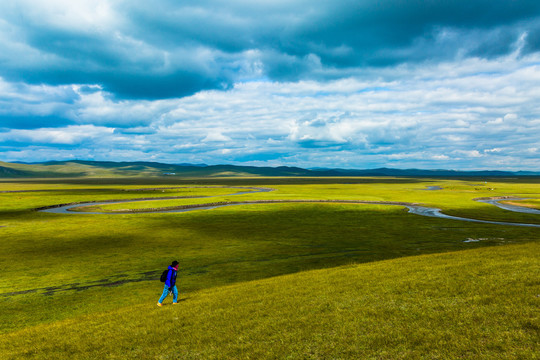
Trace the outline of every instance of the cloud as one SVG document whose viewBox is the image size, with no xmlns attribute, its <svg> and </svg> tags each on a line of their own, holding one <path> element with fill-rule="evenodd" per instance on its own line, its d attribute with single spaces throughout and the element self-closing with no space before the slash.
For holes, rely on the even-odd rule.
<svg viewBox="0 0 540 360">
<path fill-rule="evenodd" d="M 540 122 L 540 46 L 540 2 L 531 0 L 511 1 L 464 0 L 439 2 L 388 0 L 383 7 L 378 2 L 359 0 L 324 1 L 314 0 L 247 2 L 242 0 L 220 1 L 121 1 L 115 0 L 47 1 L 0 2 L 0 156 L 5 160 L 31 161 L 72 158 L 104 160 L 154 160 L 176 162 L 345 167 L 417 167 L 538 169 Z"/>
<path fill-rule="evenodd" d="M 6 81 L 50 85 L 97 85 L 117 99 L 157 99 L 185 97 L 207 89 L 230 89 L 238 81 L 266 78 L 286 82 L 305 80 L 327 81 L 354 76 L 373 76 L 377 68 L 425 62 L 442 62 L 473 57 L 492 59 L 515 52 L 526 54 L 537 52 L 540 29 L 540 3 L 535 0 L 511 1 L 463 0 L 447 2 L 437 2 L 389 0 L 384 6 L 372 1 L 283 1 L 250 3 L 238 0 L 222 1 L 121 1 L 109 0 L 87 1 L 48 1 L 22 0 L 0 4 L 0 74 Z"/>
<path fill-rule="evenodd" d="M 32 130 L 11 130 L 0 134 L 0 141 L 5 142 L 30 143 L 34 144 L 69 145 L 79 144 L 91 139 L 97 139 L 113 133 L 115 129 L 101 127 L 97 127 L 90 125 L 85 125 L 81 126 L 70 126 L 63 128 L 44 128 Z"/>
<path fill-rule="evenodd" d="M 227 142 L 233 140 L 229 137 L 224 135 L 219 131 L 212 131 L 208 133 L 208 135 L 201 141 L 205 143 L 210 142 Z"/>
<path fill-rule="evenodd" d="M 373 80 L 350 78 L 331 81 L 308 81 L 288 82 L 255 81 L 239 83 L 227 91 L 202 91 L 192 96 L 176 99 L 145 101 L 116 99 L 100 88 L 44 86 L 27 95 L 27 87 L 10 84 L 9 101 L 12 107 L 35 112 L 34 104 L 39 104 L 44 117 L 62 113 L 68 123 L 56 126 L 38 126 L 34 128 L 4 127 L 0 132 L 0 155 L 7 160 L 27 160 L 30 153 L 33 161 L 75 157 L 100 160 L 155 160 L 169 162 L 217 163 L 342 167 L 377 167 L 381 166 L 474 169 L 488 168 L 537 169 L 540 127 L 538 82 L 540 78 L 539 55 L 516 58 L 510 55 L 496 60 L 470 59 L 457 63 L 446 63 L 400 68 L 400 77 L 387 82 L 383 76 Z M 64 101 L 57 101 L 53 93 L 59 93 Z"/>
<path fill-rule="evenodd" d="M 454 150 L 453 153 L 464 156 L 474 158 L 482 157 L 483 155 L 477 150 Z"/>
</svg>

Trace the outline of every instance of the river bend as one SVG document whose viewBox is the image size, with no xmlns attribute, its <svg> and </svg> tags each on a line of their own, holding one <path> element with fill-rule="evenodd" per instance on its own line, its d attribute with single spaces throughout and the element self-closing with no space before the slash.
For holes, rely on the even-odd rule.
<svg viewBox="0 0 540 360">
<path fill-rule="evenodd" d="M 112 200 L 108 201 L 65 204 L 52 206 L 36 209 L 37 211 L 60 214 L 104 214 L 108 215 L 121 214 L 150 213 L 174 213 L 203 210 L 208 210 L 226 206 L 278 203 L 344 203 L 371 204 L 401 206 L 407 207 L 410 213 L 422 216 L 441 218 L 462 221 L 492 224 L 540 228 L 540 224 L 519 223 L 483 220 L 448 215 L 441 212 L 441 209 L 422 206 L 416 204 L 397 202 L 338 200 L 267 200 L 235 202 L 222 202 L 194 205 L 190 205 L 161 210 L 157 209 L 149 211 L 115 212 L 107 212 L 73 211 L 73 208 L 88 206 L 95 206 L 120 203 L 177 199 L 185 199 L 188 197 L 163 197 L 161 198 L 151 198 L 124 200 Z M 524 200 L 521 198 L 504 198 L 500 199 L 476 199 L 475 201 L 486 203 L 496 206 L 509 211 L 534 214 L 540 214 L 540 210 L 501 203 L 501 201 L 516 200 Z M 240 192 L 224 195 L 212 196 L 190 197 L 188 198 L 206 198 L 241 195 L 248 194 L 273 191 L 273 189 L 267 188 L 251 188 L 236 188 L 246 190 Z"/>
</svg>

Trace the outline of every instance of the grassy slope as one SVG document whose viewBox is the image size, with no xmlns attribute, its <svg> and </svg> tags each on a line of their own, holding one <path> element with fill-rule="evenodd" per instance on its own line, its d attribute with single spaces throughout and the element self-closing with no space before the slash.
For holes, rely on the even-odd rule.
<svg viewBox="0 0 540 360">
<path fill-rule="evenodd" d="M 126 191 L 140 189 L 141 185 L 119 186 L 69 185 L 71 190 L 59 189 L 57 184 L 23 186 L 25 190 L 47 187 L 56 191 L 0 194 L 0 260 L 0 292 L 5 293 L 50 287 L 62 287 L 62 292 L 45 297 L 46 289 L 24 295 L 0 297 L 0 306 L 6 311 L 0 312 L 0 333 L 80 315 L 126 306 L 130 300 L 124 296 L 115 296 L 116 288 L 98 287 L 83 291 L 67 291 L 73 283 L 88 287 L 97 283 L 129 280 L 135 283 L 122 285 L 123 291 L 135 293 L 153 303 L 157 290 L 147 285 L 152 276 L 144 273 L 159 270 L 173 256 L 182 261 L 183 290 L 189 291 L 318 268 L 437 252 L 538 240 L 538 229 L 476 224 L 411 215 L 398 206 L 322 204 L 282 204 L 245 206 L 182 214 L 98 215 L 61 215 L 38 213 L 30 210 L 39 206 L 77 201 L 158 196 L 189 195 L 222 192 L 228 189 L 186 189 Z M 442 191 L 423 191 L 428 183 L 385 179 L 375 184 L 363 179 L 346 179 L 365 183 L 353 184 L 270 185 L 267 178 L 265 185 L 277 188 L 274 192 L 222 198 L 230 200 L 260 198 L 332 198 L 405 201 L 449 204 L 454 207 L 467 206 L 469 199 L 489 193 L 483 190 L 471 191 L 472 186 L 454 181 L 435 183 L 456 188 Z M 507 187 L 504 191 L 537 191 L 538 184 L 501 184 Z M 487 210 L 515 215 L 491 206 Z M 539 220 L 537 216 L 523 214 L 523 219 Z M 5 189 L 13 189 L 18 187 L 9 183 Z M 468 238 L 481 241 L 465 243 Z"/>
<path fill-rule="evenodd" d="M 83 161 L 73 160 L 75 161 L 65 161 L 35 164 L 24 164 L 0 162 L 0 178 L 49 178 L 72 177 L 77 178 L 88 177 L 92 178 L 115 177 L 164 177 L 164 174 L 173 174 L 184 177 L 216 177 L 274 176 L 300 176 L 310 174 L 309 170 L 297 168 L 280 167 L 274 168 L 222 165 L 201 167 L 197 166 L 182 166 L 152 162 L 105 162 Z"/>
<path fill-rule="evenodd" d="M 190 293 L 178 306 L 156 307 L 154 303 L 142 303 L 134 296 L 131 305 L 117 310 L 33 327 L 3 336 L 0 342 L 0 351 L 6 359 L 37 356 L 41 359 L 105 358 L 124 359 L 136 358 L 149 359 L 405 359 L 427 358 L 432 359 L 537 359 L 540 352 L 540 328 L 539 307 L 540 286 L 539 243 L 509 245 L 442 254 L 419 256 L 323 270 L 317 270 Z"/>
<path fill-rule="evenodd" d="M 365 171 L 359 170 L 337 170 L 315 171 L 294 167 L 263 167 L 224 165 L 201 166 L 168 164 L 153 162 L 119 162 L 71 160 L 69 161 L 56 161 L 34 164 L 25 164 L 0 162 L 0 178 L 50 178 L 73 177 L 79 178 L 88 177 L 162 177 L 166 174 L 170 175 L 174 173 L 173 177 L 235 177 L 258 176 L 264 177 L 271 176 L 297 176 L 407 176 L 422 177 L 431 176 L 439 178 L 443 176 L 488 177 L 517 176 L 513 173 L 499 172 L 468 172 L 446 171 L 379 169 Z M 536 172 L 536 175 L 527 177 L 537 180 L 540 174 Z"/>
<path fill-rule="evenodd" d="M 415 255 L 538 240 L 538 229 L 468 223 L 410 215 L 399 207 L 365 205 L 315 204 L 288 204 L 256 205 L 185 214 L 100 215 L 96 216 L 78 215 L 68 216 L 31 212 L 35 207 L 68 202 L 141 197 L 229 193 L 221 189 L 138 190 L 142 187 L 158 187 L 155 180 L 119 180 L 112 185 L 100 185 L 103 180 L 88 179 L 62 184 L 50 182 L 0 183 L 0 190 L 26 190 L 45 189 L 54 191 L 0 194 L 0 241 L 0 293 L 47 287 L 64 287 L 62 292 L 44 296 L 45 291 L 0 298 L 0 336 L 11 339 L 9 333 L 22 329 L 43 329 L 67 326 L 86 314 L 91 317 L 120 313 L 127 317 L 132 305 L 144 312 L 153 306 L 160 292 L 160 283 L 154 280 L 130 283 L 117 287 L 95 287 L 83 291 L 69 290 L 70 284 L 91 285 L 102 280 L 137 280 L 145 271 L 158 271 L 174 254 L 182 263 L 182 291 L 191 298 L 208 297 L 208 306 L 219 306 L 219 298 L 214 304 L 205 289 L 309 270 Z M 352 178 L 348 179 L 274 179 L 212 180 L 213 184 L 273 186 L 278 191 L 241 196 L 216 198 L 226 200 L 287 198 L 294 199 L 355 199 L 420 202 L 441 207 L 445 211 L 497 219 L 539 223 L 538 216 L 512 213 L 470 200 L 476 197 L 514 195 L 537 198 L 540 193 L 540 184 L 503 182 L 477 185 L 469 181 Z M 217 339 L 207 340 L 230 356 L 228 345 L 215 343 Z M 524 261 L 533 265 L 537 247 L 529 247 L 529 260 Z M 538 330 L 538 323 L 521 318 L 533 332 Z M 424 191 L 426 185 L 439 185 L 446 189 L 439 191 Z M 486 322 L 482 331 L 494 331 L 501 328 Z M 203 327 L 208 318 L 203 317 L 191 326 Z M 494 306 L 506 311 L 500 299 L 494 299 Z M 491 313 L 479 314 L 478 321 L 485 322 Z M 163 353 L 174 358 L 174 349 L 166 348 Z M 517 346 L 531 343 L 521 338 L 516 338 Z M 513 348 L 499 342 L 499 352 Z M 64 354 L 69 354 L 73 344 L 63 346 Z M 385 310 L 377 315 L 372 308 L 374 318 L 387 316 Z M 144 345 L 159 343 L 159 335 Z M 224 319 L 235 317 L 222 309 Z M 208 180 L 196 180 L 192 184 L 208 184 Z M 479 239 L 479 242 L 463 243 L 466 239 Z M 145 328 L 148 335 L 160 330 Z M 222 336 L 216 327 L 212 336 Z M 313 321 L 306 312 L 304 322 Z M 194 312 L 183 315 L 197 318 Z M 254 358 L 257 350 L 248 349 Z M 504 284 L 510 292 L 517 290 Z M 305 341 L 313 341 L 308 333 Z M 323 340 L 331 335 L 320 335 Z"/>
<path fill-rule="evenodd" d="M 98 177 L 139 176 L 161 176 L 167 172 L 174 171 L 174 166 L 163 164 L 142 163 L 139 165 L 135 164 L 98 162 L 70 161 L 64 162 L 57 162 L 37 164 L 24 164 L 0 162 L 1 169 L 0 174 L 0 178 L 23 178 L 50 177 L 54 178 L 65 177 Z"/>
</svg>

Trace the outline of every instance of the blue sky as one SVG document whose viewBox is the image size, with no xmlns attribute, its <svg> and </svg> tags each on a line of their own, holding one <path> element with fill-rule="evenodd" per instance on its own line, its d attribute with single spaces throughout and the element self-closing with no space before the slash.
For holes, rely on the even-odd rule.
<svg viewBox="0 0 540 360">
<path fill-rule="evenodd" d="M 341 1 L 297 0 L 248 1 L 244 0 L 153 1 L 123 0 L 20 0 L 0 2 L 0 160 L 29 162 L 74 159 L 280 166 L 363 168 L 382 167 L 471 170 L 488 169 L 540 171 L 540 1 L 434 0 Z"/>
</svg>

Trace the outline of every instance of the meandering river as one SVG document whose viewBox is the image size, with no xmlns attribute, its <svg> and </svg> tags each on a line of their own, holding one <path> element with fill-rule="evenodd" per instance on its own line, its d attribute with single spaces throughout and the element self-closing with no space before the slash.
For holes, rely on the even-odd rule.
<svg viewBox="0 0 540 360">
<path fill-rule="evenodd" d="M 462 221 L 514 226 L 535 227 L 540 228 L 540 224 L 519 223 L 483 220 L 453 216 L 442 213 L 441 209 L 422 206 L 408 203 L 392 202 L 337 200 L 271 200 L 261 201 L 226 202 L 195 205 L 191 205 L 163 210 L 159 209 L 148 211 L 118 212 L 82 211 L 73 211 L 73 208 L 78 208 L 88 206 L 94 206 L 143 201 L 154 201 L 159 200 L 182 199 L 187 197 L 164 197 L 160 198 L 151 198 L 124 200 L 114 200 L 99 202 L 93 202 L 66 204 L 58 205 L 37 209 L 39 211 L 60 214 L 124 214 L 152 212 L 155 213 L 173 213 L 204 210 L 208 210 L 226 206 L 248 205 L 266 203 L 291 203 L 295 202 L 328 203 L 345 203 L 372 204 L 400 206 L 407 207 L 410 213 L 422 216 L 434 217 Z M 523 200 L 520 198 L 505 198 L 503 199 L 477 199 L 477 201 L 494 205 L 506 210 L 524 213 L 540 214 L 540 210 L 501 203 L 501 201 L 518 200 Z M 260 192 L 270 192 L 274 189 L 266 188 L 250 187 L 248 188 L 235 188 L 244 190 L 239 192 L 219 196 L 235 196 Z M 202 196 L 197 198 L 210 198 L 218 196 Z"/>
</svg>

